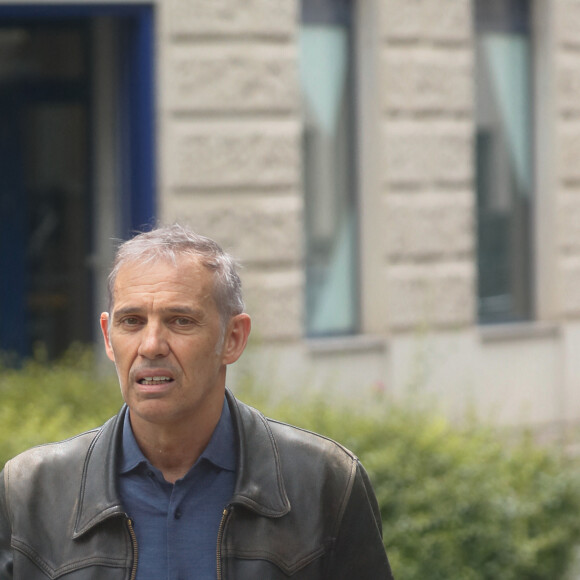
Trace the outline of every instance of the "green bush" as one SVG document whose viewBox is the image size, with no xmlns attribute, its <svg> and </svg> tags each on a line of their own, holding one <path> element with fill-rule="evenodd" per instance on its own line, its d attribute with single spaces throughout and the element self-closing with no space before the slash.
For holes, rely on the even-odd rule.
<svg viewBox="0 0 580 580">
<path fill-rule="evenodd" d="M 580 536 L 580 474 L 578 465 L 552 448 L 540 447 L 523 434 L 519 441 L 508 440 L 493 429 L 478 425 L 461 428 L 452 425 L 434 412 L 390 405 L 383 401 L 374 411 L 362 413 L 307 397 L 294 398 L 292 402 L 270 405 L 265 397 L 253 397 L 260 408 L 271 416 L 329 436 L 357 453 L 371 477 L 381 509 L 384 529 L 384 540 L 396 580 L 564 580 L 574 560 Z"/>
<path fill-rule="evenodd" d="M 42 351 L 17 368 L 0 359 L 0 462 L 2 466 L 12 456 L 36 444 L 63 439 L 100 425 L 120 408 L 122 401 L 116 377 L 98 372 L 90 351 L 79 346 L 70 350 L 61 360 L 48 364 Z"/>
<path fill-rule="evenodd" d="M 260 390 L 238 389 L 240 398 L 271 416 L 326 435 L 339 441 L 358 454 L 372 479 L 382 512 L 385 542 L 396 580 L 564 580 L 573 560 L 580 537 L 580 479 L 578 466 L 554 449 L 540 447 L 529 438 L 508 442 L 492 429 L 477 425 L 461 428 L 452 425 L 432 411 L 413 410 L 409 405 L 393 405 L 381 400 L 372 411 L 361 412 L 309 396 L 296 396 L 290 401 L 273 403 Z M 17 370 L 0 365 L 0 462 L 24 449 L 45 441 L 62 439 L 101 424 L 119 409 L 121 402 L 116 377 L 96 372 L 93 358 L 85 351 L 78 349 L 70 352 L 63 360 L 49 364 L 40 355 Z"/>
</svg>

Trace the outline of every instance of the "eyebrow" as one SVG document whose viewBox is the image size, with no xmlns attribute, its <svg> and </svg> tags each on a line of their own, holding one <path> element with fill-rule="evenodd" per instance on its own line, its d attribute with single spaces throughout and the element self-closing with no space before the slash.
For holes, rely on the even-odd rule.
<svg viewBox="0 0 580 580">
<path fill-rule="evenodd" d="M 161 313 L 184 315 L 199 319 L 204 317 L 204 310 L 183 306 L 169 306 L 161 309 Z M 133 314 L 138 315 L 143 313 L 145 309 L 141 307 L 127 306 L 114 311 L 113 315 L 114 319 L 118 319 L 124 316 Z"/>
</svg>

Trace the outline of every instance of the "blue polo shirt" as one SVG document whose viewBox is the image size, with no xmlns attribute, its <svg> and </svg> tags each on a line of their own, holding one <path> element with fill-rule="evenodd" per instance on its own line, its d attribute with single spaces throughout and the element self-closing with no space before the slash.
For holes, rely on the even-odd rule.
<svg viewBox="0 0 580 580">
<path fill-rule="evenodd" d="M 195 464 L 185 476 L 173 484 L 166 481 L 159 470 L 151 465 L 138 447 L 130 425 L 129 412 L 125 415 L 122 439 L 122 450 L 118 476 L 120 496 L 125 510 L 133 521 L 138 544 L 138 561 L 137 580 L 216 580 L 216 563 L 217 535 L 223 511 L 233 495 L 236 472 L 236 440 L 228 404 L 224 402 L 222 414 L 208 445 Z"/>
</svg>

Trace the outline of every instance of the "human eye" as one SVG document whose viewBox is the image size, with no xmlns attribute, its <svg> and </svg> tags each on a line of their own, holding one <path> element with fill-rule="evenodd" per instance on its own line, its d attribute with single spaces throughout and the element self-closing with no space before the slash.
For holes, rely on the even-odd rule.
<svg viewBox="0 0 580 580">
<path fill-rule="evenodd" d="M 176 317 L 174 320 L 175 327 L 176 326 L 180 328 L 186 328 L 194 325 L 194 321 L 191 319 L 187 317 Z"/>
<path fill-rule="evenodd" d="M 129 328 L 133 328 L 139 326 L 141 322 L 140 318 L 136 316 L 128 315 L 129 316 L 125 316 L 119 320 L 119 324 L 124 327 Z"/>
</svg>

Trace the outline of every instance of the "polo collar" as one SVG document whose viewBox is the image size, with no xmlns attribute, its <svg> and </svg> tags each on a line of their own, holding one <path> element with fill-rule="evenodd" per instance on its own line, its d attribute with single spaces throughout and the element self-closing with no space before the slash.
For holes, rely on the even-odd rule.
<svg viewBox="0 0 580 580">
<path fill-rule="evenodd" d="M 218 422 L 206 447 L 196 462 L 208 461 L 220 469 L 230 471 L 236 471 L 236 436 L 234 432 L 229 404 L 224 400 L 222 411 Z M 130 418 L 130 411 L 127 411 L 124 417 L 121 436 L 122 444 L 120 450 L 120 457 L 117 472 L 122 475 L 132 471 L 142 464 L 152 466 L 139 447 L 132 430 Z"/>
<path fill-rule="evenodd" d="M 274 438 L 266 418 L 258 411 L 238 401 L 230 391 L 226 389 L 226 396 L 237 441 L 237 473 L 236 484 L 231 503 L 245 507 L 265 517 L 280 517 L 288 513 L 291 508 L 286 492 L 282 476 L 280 459 Z M 117 468 L 124 421 L 127 409 L 125 404 L 116 416 L 112 418 L 99 429 L 87 453 L 79 492 L 77 513 L 72 538 L 78 538 L 100 523 L 111 517 L 126 516 L 117 491 Z"/>
</svg>

